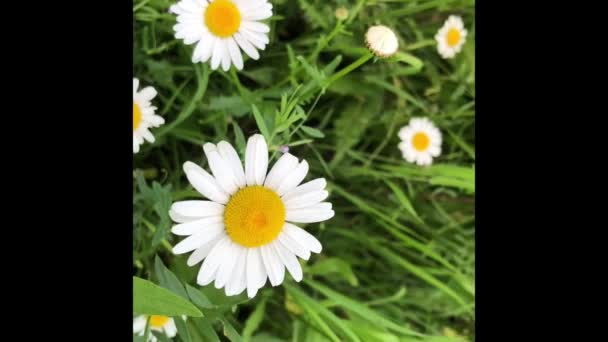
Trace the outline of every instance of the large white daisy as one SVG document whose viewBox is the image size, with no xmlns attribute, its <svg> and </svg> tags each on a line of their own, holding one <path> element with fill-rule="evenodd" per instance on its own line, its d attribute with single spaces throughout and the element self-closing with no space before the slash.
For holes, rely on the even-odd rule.
<svg viewBox="0 0 608 342">
<path fill-rule="evenodd" d="M 151 331 L 158 331 L 163 333 L 170 338 L 174 337 L 177 333 L 177 329 L 173 318 L 165 316 L 151 315 L 149 324 Z M 133 333 L 142 336 L 145 334 L 146 323 L 148 317 L 143 315 L 142 315 L 135 318 L 133 322 Z M 157 338 L 150 332 L 148 340 L 150 342 L 156 342 Z"/>
<path fill-rule="evenodd" d="M 268 34 L 270 30 L 268 25 L 259 22 L 272 16 L 272 5 L 266 0 L 181 0 L 170 8 L 171 12 L 177 14 L 177 23 L 174 27 L 176 39 L 181 39 L 188 45 L 197 43 L 192 56 L 192 63 L 211 61 L 211 68 L 215 70 L 221 64 L 223 70 L 227 71 L 233 63 L 238 70 L 243 70 L 243 60 L 240 49 L 244 51 L 248 56 L 255 60 L 259 59 L 259 54 L 257 50 L 264 50 L 269 41 Z"/>
<path fill-rule="evenodd" d="M 138 91 L 139 85 L 139 80 L 135 77 L 133 80 L 133 153 L 139 152 L 140 146 L 144 141 L 144 139 L 151 143 L 155 142 L 155 138 L 149 130 L 150 127 L 157 127 L 161 125 L 165 122 L 161 116 L 155 115 L 156 107 L 151 105 L 151 101 L 157 94 L 156 90 L 150 86 Z"/>
<path fill-rule="evenodd" d="M 462 47 L 466 41 L 467 31 L 464 27 L 461 17 L 452 15 L 451 14 L 442 27 L 435 36 L 435 40 L 437 41 L 437 48 L 440 55 L 445 59 L 454 57 L 457 53 L 461 51 Z"/>
<path fill-rule="evenodd" d="M 187 161 L 183 166 L 186 176 L 193 187 L 211 201 L 191 200 L 173 203 L 169 213 L 174 222 L 179 222 L 171 228 L 174 235 L 189 236 L 173 247 L 174 254 L 193 252 L 187 261 L 188 266 L 192 266 L 204 260 L 197 277 L 197 284 L 206 285 L 214 281 L 217 289 L 225 287 L 226 296 L 236 295 L 246 290 L 251 299 L 265 283 L 268 277 L 272 286 L 278 286 L 284 281 L 285 267 L 296 281 L 303 279 L 302 270 L 296 256 L 308 261 L 311 252 L 320 253 L 322 246 L 316 238 L 292 223 L 309 223 L 325 221 L 334 216 L 331 203 L 321 202 L 328 197 L 325 179 L 319 178 L 300 185 L 310 168 L 305 160 L 300 161 L 289 153 L 283 154 L 267 174 L 268 162 L 267 144 L 263 136 L 257 134 L 250 137 L 247 144 L 244 170 L 236 150 L 228 143 L 223 140 L 216 145 L 208 143 L 203 146 L 213 176 L 199 166 Z"/>
<path fill-rule="evenodd" d="M 433 157 L 439 156 L 441 152 L 442 137 L 441 133 L 429 119 L 425 118 L 412 118 L 407 126 L 402 127 L 397 135 L 402 139 L 398 146 L 401 151 L 403 156 L 408 162 L 415 163 L 419 165 L 428 165 L 432 164 Z"/>
</svg>

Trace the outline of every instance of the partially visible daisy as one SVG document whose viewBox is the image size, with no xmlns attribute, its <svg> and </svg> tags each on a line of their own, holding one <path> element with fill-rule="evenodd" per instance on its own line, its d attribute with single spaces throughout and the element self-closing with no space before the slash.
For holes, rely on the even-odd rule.
<svg viewBox="0 0 608 342">
<path fill-rule="evenodd" d="M 312 235 L 293 223 L 310 223 L 326 221 L 335 215 L 331 203 L 323 202 L 328 196 L 325 179 L 320 178 L 301 184 L 309 170 L 308 163 L 288 153 L 282 155 L 268 172 L 268 147 L 263 136 L 256 134 L 249 138 L 246 149 L 244 168 L 235 149 L 228 142 L 222 141 L 217 144 L 207 143 L 203 146 L 212 175 L 199 166 L 187 161 L 183 166 L 185 174 L 193 187 L 210 201 L 190 200 L 173 203 L 168 214 L 177 224 L 172 227 L 172 234 L 189 236 L 174 246 L 173 251 L 176 255 L 194 251 L 187 260 L 187 265 L 192 266 L 204 260 L 197 277 L 197 284 L 206 285 L 214 281 L 216 289 L 224 288 L 227 296 L 237 295 L 247 289 L 248 296 L 252 299 L 269 278 L 272 287 L 283 283 L 286 268 L 295 281 L 301 281 L 303 277 L 301 266 L 296 256 L 308 261 L 311 253 L 320 253 L 322 249 L 320 242 Z"/>
<path fill-rule="evenodd" d="M 177 329 L 173 318 L 165 316 L 151 315 L 149 324 L 151 331 L 156 331 L 164 333 L 167 337 L 171 338 L 175 336 L 177 332 Z M 133 333 L 142 336 L 145 334 L 146 323 L 148 317 L 143 315 L 142 315 L 135 318 L 133 322 Z M 154 342 L 158 339 L 150 332 L 148 340 Z"/>
<path fill-rule="evenodd" d="M 457 16 L 451 15 L 446 21 L 441 29 L 437 33 L 434 38 L 437 42 L 437 48 L 440 55 L 445 59 L 454 57 L 457 53 L 461 51 L 462 47 L 466 41 L 467 31 L 464 27 L 461 17 Z"/>
<path fill-rule="evenodd" d="M 402 152 L 403 156 L 408 162 L 415 163 L 419 165 L 428 165 L 432 164 L 433 157 L 439 156 L 441 152 L 442 137 L 440 132 L 431 121 L 426 118 L 412 118 L 407 126 L 401 128 L 398 134 L 401 140 L 398 146 Z"/>
<path fill-rule="evenodd" d="M 268 25 L 259 22 L 272 16 L 272 5 L 266 0 L 182 0 L 170 7 L 170 12 L 177 14 L 177 23 L 174 27 L 176 39 L 181 39 L 188 45 L 197 43 L 192 56 L 192 63 L 211 61 L 211 67 L 214 71 L 221 64 L 223 70 L 228 71 L 232 63 L 239 70 L 243 70 L 243 60 L 240 49 L 256 61 L 260 56 L 257 50 L 264 50 L 269 41 L 268 34 L 270 30 Z"/>
<path fill-rule="evenodd" d="M 365 36 L 365 41 L 367 46 L 369 50 L 377 56 L 382 58 L 386 58 L 392 56 L 397 52 L 398 48 L 398 40 L 394 32 L 389 28 L 385 26 L 381 25 L 376 25 L 378 26 L 373 26 L 368 29 Z"/>
<path fill-rule="evenodd" d="M 157 127 L 161 125 L 165 122 L 161 116 L 155 115 L 156 107 L 151 105 L 151 101 L 157 94 L 156 90 L 150 86 L 138 91 L 139 85 L 139 80 L 135 77 L 133 80 L 133 153 L 139 152 L 140 146 L 144 141 L 144 139 L 151 143 L 152 143 L 156 140 L 149 130 L 150 127 Z"/>
</svg>

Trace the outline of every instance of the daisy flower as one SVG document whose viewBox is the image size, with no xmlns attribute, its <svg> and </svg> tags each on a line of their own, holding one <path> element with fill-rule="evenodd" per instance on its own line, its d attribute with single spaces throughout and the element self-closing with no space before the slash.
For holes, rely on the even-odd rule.
<svg viewBox="0 0 608 342">
<path fill-rule="evenodd" d="M 398 146 L 406 160 L 411 163 L 415 163 L 419 165 L 428 165 L 432 164 L 432 158 L 440 155 L 441 151 L 442 136 L 440 132 L 431 121 L 426 118 L 412 118 L 407 126 L 402 127 L 397 135 L 402 139 Z"/>
<path fill-rule="evenodd" d="M 171 338 L 175 336 L 177 332 L 177 329 L 173 318 L 166 316 L 151 315 L 149 324 L 151 331 L 156 331 L 164 333 L 167 337 Z M 145 334 L 146 322 L 148 317 L 143 315 L 142 315 L 135 318 L 133 322 L 133 333 L 142 336 Z M 158 339 L 150 332 L 148 340 L 154 342 Z"/>
<path fill-rule="evenodd" d="M 392 56 L 397 52 L 398 48 L 398 40 L 395 34 L 391 29 L 387 27 L 382 25 L 370 27 L 366 33 L 365 37 L 365 41 L 367 46 L 369 50 L 377 56 L 382 58 L 386 58 Z"/>
<path fill-rule="evenodd" d="M 454 57 L 457 53 L 461 51 L 466 39 L 467 31 L 464 27 L 462 19 L 458 16 L 451 15 L 446 21 L 441 29 L 437 33 L 434 38 L 437 42 L 437 48 L 440 55 L 445 59 Z"/>
<path fill-rule="evenodd" d="M 212 175 L 192 162 L 184 162 L 183 169 L 191 185 L 210 201 L 192 200 L 173 203 L 168 214 L 177 224 L 172 227 L 172 233 L 187 237 L 172 248 L 175 255 L 194 251 L 187 260 L 187 265 L 192 266 L 204 260 L 197 277 L 197 284 L 206 285 L 214 281 L 217 289 L 225 287 L 226 296 L 236 295 L 247 289 L 248 297 L 253 298 L 268 278 L 272 286 L 278 286 L 284 281 L 285 267 L 296 281 L 302 280 L 302 270 L 297 256 L 307 261 L 312 253 L 320 253 L 322 249 L 320 242 L 313 236 L 292 223 L 309 223 L 325 221 L 334 216 L 331 203 L 321 202 L 328 197 L 325 179 L 319 178 L 300 185 L 310 169 L 306 160 L 300 161 L 288 152 L 282 155 L 268 173 L 268 147 L 263 136 L 256 134 L 249 138 L 246 149 L 244 169 L 235 148 L 223 140 L 216 145 L 208 143 L 203 146 Z"/>
<path fill-rule="evenodd" d="M 232 63 L 239 70 L 243 70 L 243 60 L 240 49 L 244 51 L 248 56 L 255 60 L 259 59 L 259 54 L 257 50 L 264 50 L 269 41 L 268 34 L 270 30 L 268 25 L 259 22 L 272 16 L 272 5 L 266 0 L 182 0 L 170 7 L 170 12 L 177 14 L 177 23 L 174 27 L 176 39 L 181 39 L 188 45 L 197 43 L 192 56 L 192 63 L 211 61 L 211 67 L 214 71 L 221 64 L 223 70 L 228 71 Z"/>
<path fill-rule="evenodd" d="M 139 85 L 139 80 L 135 77 L 133 80 L 133 153 L 139 152 L 140 146 L 144 141 L 144 139 L 151 143 L 152 143 L 156 140 L 149 130 L 150 127 L 157 127 L 164 124 L 164 120 L 161 116 L 155 115 L 156 107 L 151 105 L 151 101 L 157 94 L 156 90 L 150 86 L 138 91 Z"/>
</svg>

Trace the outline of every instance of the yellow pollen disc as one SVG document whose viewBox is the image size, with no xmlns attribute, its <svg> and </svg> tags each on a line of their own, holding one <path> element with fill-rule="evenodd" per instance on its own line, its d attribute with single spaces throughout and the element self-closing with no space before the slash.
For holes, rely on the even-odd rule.
<svg viewBox="0 0 608 342">
<path fill-rule="evenodd" d="M 231 0 L 215 0 L 207 6 L 204 15 L 205 23 L 210 32 L 219 37 L 228 37 L 233 35 L 239 29 L 241 21 L 241 15 L 236 5 Z"/>
<path fill-rule="evenodd" d="M 149 323 L 152 327 L 159 328 L 163 327 L 169 320 L 169 317 L 165 316 L 161 316 L 153 315 L 151 316 L 150 317 L 150 323 Z"/>
<path fill-rule="evenodd" d="M 461 38 L 461 36 L 460 31 L 456 28 L 452 28 L 448 31 L 447 36 L 447 44 L 451 47 L 452 47 L 458 44 Z"/>
<path fill-rule="evenodd" d="M 133 105 L 133 131 L 135 131 L 139 125 L 141 121 L 142 115 L 141 111 L 138 105 L 134 102 Z"/>
<path fill-rule="evenodd" d="M 413 146 L 416 150 L 421 152 L 426 150 L 430 144 L 430 140 L 427 134 L 422 132 L 417 132 L 413 137 L 412 142 Z"/>
<path fill-rule="evenodd" d="M 273 190 L 257 185 L 243 188 L 233 195 L 226 206 L 224 213 L 224 221 L 226 232 L 234 242 L 246 247 L 258 247 L 274 241 L 281 231 L 285 222 L 286 211 L 283 202 Z"/>
</svg>

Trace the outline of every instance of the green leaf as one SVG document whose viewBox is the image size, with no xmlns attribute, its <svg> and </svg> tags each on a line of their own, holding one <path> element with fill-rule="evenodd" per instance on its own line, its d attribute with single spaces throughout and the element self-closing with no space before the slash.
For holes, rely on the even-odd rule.
<svg viewBox="0 0 608 342">
<path fill-rule="evenodd" d="M 211 301 L 202 293 L 198 290 L 191 286 L 187 284 L 186 285 L 186 290 L 191 301 L 198 306 L 205 309 L 212 309 L 217 308 L 217 306 L 211 303 Z"/>
<path fill-rule="evenodd" d="M 409 335 L 421 336 L 421 334 L 407 328 L 402 324 L 398 324 L 387 319 L 382 316 L 375 311 L 358 302 L 332 290 L 325 286 L 313 280 L 306 280 L 306 283 L 315 289 L 319 291 L 345 309 L 353 312 L 374 325 L 383 327 L 398 332 Z"/>
<path fill-rule="evenodd" d="M 241 337 L 232 325 L 226 319 L 222 319 L 221 321 L 223 325 L 223 334 L 232 342 L 242 342 L 243 340 Z"/>
<path fill-rule="evenodd" d="M 220 342 L 219 336 L 216 333 L 208 319 L 204 318 L 192 318 L 191 323 L 195 328 L 195 332 L 200 335 L 200 339 L 194 339 L 198 341 L 213 342 Z"/>
<path fill-rule="evenodd" d="M 195 317 L 203 317 L 202 312 L 197 308 L 192 303 L 176 294 L 151 282 L 137 277 L 133 277 L 133 311 L 138 314 L 151 315 L 179 316 L 183 315 Z"/>
<path fill-rule="evenodd" d="M 237 149 L 239 153 L 244 154 L 246 150 L 246 141 L 243 133 L 236 121 L 232 121 L 233 127 L 233 129 L 235 136 L 236 141 Z"/>
<path fill-rule="evenodd" d="M 257 330 L 264 317 L 265 310 L 267 298 L 265 296 L 256 307 L 252 314 L 248 318 L 245 323 L 242 335 L 244 341 L 249 341 L 254 332 Z"/>
<path fill-rule="evenodd" d="M 302 125 L 301 128 L 304 132 L 305 133 L 312 137 L 317 138 L 324 138 L 325 136 L 320 130 L 308 126 Z"/>
<path fill-rule="evenodd" d="M 264 118 L 255 105 L 252 105 L 252 109 L 255 120 L 259 130 L 266 139 L 269 144 L 270 142 L 270 132 L 269 132 L 265 121 Z"/>
<path fill-rule="evenodd" d="M 186 322 L 180 317 L 175 317 L 174 320 L 175 323 L 178 331 L 178 333 L 183 342 L 192 342 L 192 341 Z"/>
<path fill-rule="evenodd" d="M 306 311 L 308 315 L 312 315 L 318 317 L 323 323 L 320 327 L 327 326 L 325 322 L 329 323 L 336 328 L 336 330 L 340 332 L 350 341 L 361 342 L 361 341 L 353 331 L 345 323 L 345 321 L 338 317 L 332 312 L 324 306 L 320 305 L 318 301 L 314 300 L 296 287 L 286 284 L 286 287 L 289 289 L 290 293 L 302 308 Z M 337 335 L 328 335 L 333 338 Z M 321 328 L 325 331 L 328 331 L 324 328 Z M 340 341 L 344 341 L 344 339 L 340 339 Z"/>
<path fill-rule="evenodd" d="M 186 291 L 181 283 L 175 275 L 165 266 L 160 258 L 156 254 L 155 259 L 155 272 L 158 279 L 159 285 L 169 290 L 185 299 L 188 299 L 188 295 Z"/>
<path fill-rule="evenodd" d="M 404 209 L 408 211 L 408 213 L 412 215 L 418 222 L 422 222 L 421 218 L 419 216 L 413 207 L 410 201 L 403 191 L 395 184 L 389 180 L 385 180 L 385 182 L 391 189 L 399 201 L 401 205 Z"/>
<path fill-rule="evenodd" d="M 352 286 L 358 286 L 359 283 L 357 278 L 353 272 L 350 264 L 339 258 L 334 257 L 330 257 L 319 261 L 309 268 L 308 272 L 311 274 L 325 276 L 333 274 L 337 274 L 341 276 Z"/>
</svg>

